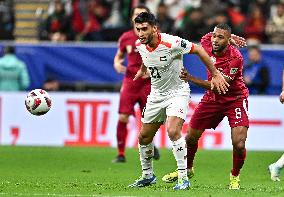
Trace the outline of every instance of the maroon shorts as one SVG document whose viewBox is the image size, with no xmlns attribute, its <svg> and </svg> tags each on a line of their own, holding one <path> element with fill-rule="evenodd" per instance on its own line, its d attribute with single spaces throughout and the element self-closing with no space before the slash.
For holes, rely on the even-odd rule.
<svg viewBox="0 0 284 197">
<path fill-rule="evenodd" d="M 150 81 L 151 80 L 146 80 L 135 82 L 134 83 L 132 79 L 130 80 L 124 80 L 120 91 L 119 114 L 123 113 L 131 115 L 135 115 L 134 108 L 135 104 L 138 103 L 141 111 L 142 113 L 143 108 L 146 106 L 147 98 L 150 93 L 151 88 Z"/>
<path fill-rule="evenodd" d="M 233 128 L 237 126 L 244 126 L 249 127 L 248 110 L 248 103 L 247 99 L 238 99 L 240 100 L 233 101 L 229 103 L 218 103 L 210 101 L 201 101 L 197 106 L 195 109 L 190 121 L 190 127 L 198 130 L 211 129 L 212 127 L 214 130 L 223 119 L 226 115 L 228 118 L 229 124 L 231 128 Z"/>
</svg>

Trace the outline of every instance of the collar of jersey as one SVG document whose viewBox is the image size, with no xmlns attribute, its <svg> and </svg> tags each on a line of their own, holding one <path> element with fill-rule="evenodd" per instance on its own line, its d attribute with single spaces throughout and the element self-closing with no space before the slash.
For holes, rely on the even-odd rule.
<svg viewBox="0 0 284 197">
<path fill-rule="evenodd" d="M 146 44 L 146 49 L 150 52 L 154 51 L 159 45 L 161 41 L 161 34 L 160 33 L 156 33 L 158 34 L 158 41 L 155 47 L 151 48 L 147 45 Z"/>
</svg>

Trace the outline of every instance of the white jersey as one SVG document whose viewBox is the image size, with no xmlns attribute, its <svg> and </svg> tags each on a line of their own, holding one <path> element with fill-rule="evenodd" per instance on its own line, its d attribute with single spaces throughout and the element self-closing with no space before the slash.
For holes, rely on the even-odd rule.
<svg viewBox="0 0 284 197">
<path fill-rule="evenodd" d="M 138 40 L 136 42 L 136 47 L 142 57 L 143 63 L 151 73 L 151 94 L 155 94 L 166 95 L 174 91 L 181 89 L 189 91 L 189 87 L 188 83 L 180 79 L 179 75 L 183 66 L 183 54 L 187 54 L 191 52 L 194 48 L 194 44 L 186 40 L 179 37 L 163 33 L 158 33 L 159 41 L 157 45 L 154 49 L 148 47 L 147 45 L 143 44 Z"/>
</svg>

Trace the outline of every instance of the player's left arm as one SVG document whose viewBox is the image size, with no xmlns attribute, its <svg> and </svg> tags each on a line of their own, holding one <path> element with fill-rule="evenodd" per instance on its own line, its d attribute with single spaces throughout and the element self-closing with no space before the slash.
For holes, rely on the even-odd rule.
<svg viewBox="0 0 284 197">
<path fill-rule="evenodd" d="M 228 90 L 229 84 L 225 79 L 221 73 L 217 70 L 208 54 L 207 53 L 202 46 L 195 44 L 193 50 L 190 52 L 197 54 L 202 61 L 204 63 L 211 74 L 212 75 L 211 86 L 212 91 L 215 87 L 220 95 L 222 93 L 225 94 Z"/>
<path fill-rule="evenodd" d="M 211 82 L 206 80 L 201 79 L 191 75 L 190 74 L 184 67 L 181 71 L 180 76 L 181 79 L 185 81 L 190 82 L 198 86 L 206 89 L 211 90 Z M 225 76 L 224 75 L 224 78 L 228 84 L 229 83 L 231 82 L 231 79 Z M 218 91 L 216 87 L 214 87 L 213 90 L 216 93 L 218 93 Z"/>
</svg>

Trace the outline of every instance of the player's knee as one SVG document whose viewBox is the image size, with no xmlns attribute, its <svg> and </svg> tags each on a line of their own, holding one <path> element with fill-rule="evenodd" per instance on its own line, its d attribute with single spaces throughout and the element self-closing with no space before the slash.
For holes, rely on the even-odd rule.
<svg viewBox="0 0 284 197">
<path fill-rule="evenodd" d="M 187 134 L 185 138 L 186 139 L 186 143 L 189 144 L 196 144 L 198 141 L 198 137 L 197 137 L 194 135 Z"/>
<path fill-rule="evenodd" d="M 175 141 L 179 139 L 181 136 L 181 131 L 175 128 L 169 128 L 171 127 L 167 128 L 168 132 L 168 135 L 171 141 Z"/>
<path fill-rule="evenodd" d="M 241 140 L 234 142 L 233 145 L 234 150 L 239 151 L 237 152 L 242 152 L 245 148 L 245 141 L 244 140 Z"/>
<path fill-rule="evenodd" d="M 144 134 L 140 133 L 138 137 L 139 143 L 139 144 L 144 145 L 146 145 L 152 142 L 151 136 L 149 136 L 146 134 Z"/>
</svg>

